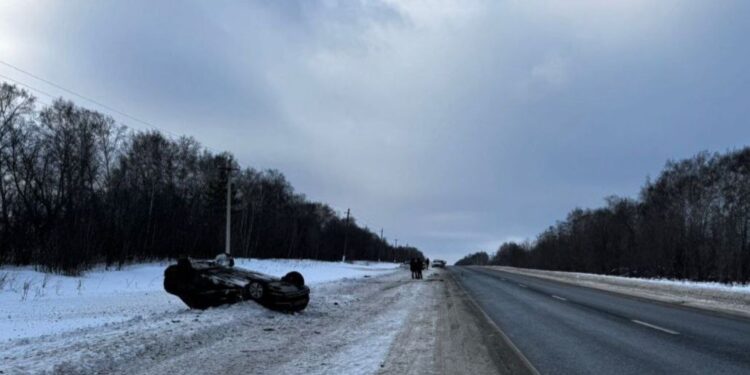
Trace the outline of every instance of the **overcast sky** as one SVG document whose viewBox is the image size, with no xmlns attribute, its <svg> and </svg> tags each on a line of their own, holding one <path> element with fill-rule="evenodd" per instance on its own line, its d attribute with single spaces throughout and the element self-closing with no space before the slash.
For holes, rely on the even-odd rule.
<svg viewBox="0 0 750 375">
<path fill-rule="evenodd" d="M 0 59 L 150 122 L 168 132 L 193 136 L 211 149 L 232 151 L 244 166 L 281 169 L 299 192 L 343 211 L 350 207 L 358 222 L 376 231 L 383 227 L 387 238 L 420 247 L 429 257 L 454 261 L 470 251 L 493 251 L 505 240 L 532 238 L 575 207 L 599 207 L 607 195 L 636 196 L 647 175 L 655 176 L 667 159 L 688 157 L 700 151 L 725 151 L 750 144 L 750 1 L 597 0 L 523 1 L 269 1 L 215 1 L 4 1 L 0 3 Z M 0 73 L 93 109 L 99 108 L 0 64 Z M 144 125 L 114 115 L 132 128 L 145 129 Z"/>
</svg>

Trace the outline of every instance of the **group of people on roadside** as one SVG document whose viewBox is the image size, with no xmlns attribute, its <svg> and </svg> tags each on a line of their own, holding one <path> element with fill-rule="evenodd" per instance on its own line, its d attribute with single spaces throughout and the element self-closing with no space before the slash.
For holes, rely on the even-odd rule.
<svg viewBox="0 0 750 375">
<path fill-rule="evenodd" d="M 422 279 L 422 269 L 428 269 L 430 263 L 429 258 L 424 259 L 418 258 L 411 258 L 410 263 L 410 268 L 412 275 L 412 279 Z"/>
</svg>

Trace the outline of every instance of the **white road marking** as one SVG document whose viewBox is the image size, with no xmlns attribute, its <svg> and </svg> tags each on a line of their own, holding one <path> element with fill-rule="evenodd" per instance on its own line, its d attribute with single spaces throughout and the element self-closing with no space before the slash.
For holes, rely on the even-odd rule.
<svg viewBox="0 0 750 375">
<path fill-rule="evenodd" d="M 657 330 L 674 335 L 679 335 L 679 332 L 678 332 L 661 327 L 641 321 L 633 319 L 631 321 L 637 324 L 638 324 Z"/>
<path fill-rule="evenodd" d="M 562 301 L 567 301 L 567 299 L 556 295 L 550 295 L 554 298 Z"/>
<path fill-rule="evenodd" d="M 527 286 L 523 284 L 518 284 L 519 286 L 523 288 L 527 288 Z"/>
<path fill-rule="evenodd" d="M 529 371 L 534 375 L 540 375 L 539 371 L 535 368 L 527 358 L 516 346 L 510 339 L 497 325 L 487 314 L 479 305 L 474 298 L 468 292 L 461 283 L 457 283 L 465 293 L 469 300 L 474 306 L 478 311 L 480 311 L 486 320 L 491 326 L 495 328 L 496 332 L 500 334 L 501 338 L 510 346 L 511 350 L 514 351 L 517 356 L 526 366 Z"/>
</svg>

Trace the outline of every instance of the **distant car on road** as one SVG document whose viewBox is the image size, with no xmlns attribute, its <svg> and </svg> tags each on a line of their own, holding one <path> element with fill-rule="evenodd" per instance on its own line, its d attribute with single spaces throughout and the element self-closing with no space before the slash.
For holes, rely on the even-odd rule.
<svg viewBox="0 0 750 375">
<path fill-rule="evenodd" d="M 434 268 L 438 267 L 443 268 L 445 268 L 446 264 L 446 261 L 437 259 L 432 261 L 432 267 Z"/>
<path fill-rule="evenodd" d="M 191 308 L 200 309 L 248 300 L 253 300 L 269 308 L 288 311 L 301 311 L 306 307 L 309 301 L 309 288 L 305 286 L 303 276 L 297 272 L 290 272 L 280 279 L 269 275 L 224 265 L 212 260 L 195 260 L 183 258 L 176 264 L 170 266 L 165 270 L 164 287 L 168 293 L 176 295 Z"/>
</svg>

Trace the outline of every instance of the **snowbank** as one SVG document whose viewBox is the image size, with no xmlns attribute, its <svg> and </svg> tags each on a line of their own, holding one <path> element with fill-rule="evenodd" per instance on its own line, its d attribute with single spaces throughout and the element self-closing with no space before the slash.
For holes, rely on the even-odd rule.
<svg viewBox="0 0 750 375">
<path fill-rule="evenodd" d="M 390 272 L 398 268 L 400 264 L 389 263 L 356 261 L 352 263 L 336 262 L 326 262 L 311 260 L 298 260 L 286 259 L 268 260 L 246 259 L 236 259 L 236 265 L 247 269 L 279 277 L 284 275 L 291 270 L 295 270 L 302 273 L 307 284 L 312 285 L 348 278 L 357 278 L 367 276 L 372 276 L 384 272 Z"/>
<path fill-rule="evenodd" d="M 680 280 L 634 278 L 571 272 L 551 271 L 495 266 L 490 266 L 501 270 L 558 281 L 645 298 L 723 312 L 750 317 L 750 285 L 736 284 L 724 284 L 712 282 L 696 282 Z"/>
<path fill-rule="evenodd" d="M 30 267 L 0 267 L 0 342 L 16 339 L 28 338 L 71 331 L 78 329 L 99 326 L 171 312 L 185 311 L 187 307 L 176 297 L 163 291 L 163 273 L 168 262 L 155 262 L 128 266 L 121 270 L 106 270 L 102 267 L 86 272 L 82 277 L 72 277 L 49 274 L 35 271 Z M 269 259 L 237 259 L 237 266 L 280 277 L 292 270 L 300 271 L 315 294 L 315 286 L 322 283 L 349 278 L 359 278 L 392 272 L 398 269 L 398 264 L 370 262 L 343 263 L 306 260 Z"/>
</svg>

